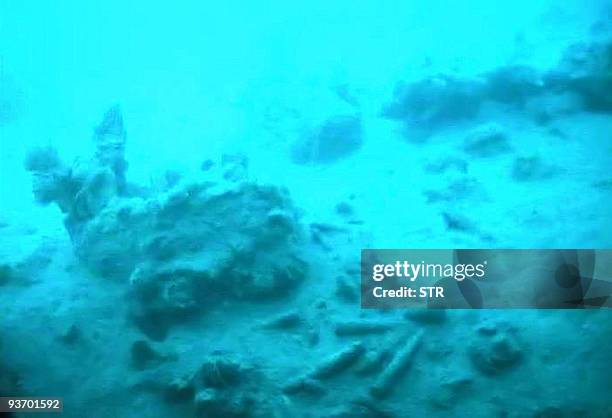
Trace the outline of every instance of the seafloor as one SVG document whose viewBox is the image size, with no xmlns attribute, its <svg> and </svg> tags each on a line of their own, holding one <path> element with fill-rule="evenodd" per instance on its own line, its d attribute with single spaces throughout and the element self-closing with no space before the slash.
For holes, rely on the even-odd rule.
<svg viewBox="0 0 612 418">
<path fill-rule="evenodd" d="M 517 4 L 421 2 L 391 4 L 276 5 L 264 9 L 234 1 L 223 5 L 182 4 L 161 9 L 110 2 L 89 7 L 79 4 L 1 4 L 0 60 L 0 396 L 62 396 L 65 418 L 177 417 L 370 418 L 413 417 L 536 418 L 612 418 L 612 315 L 608 309 L 538 310 L 366 310 L 360 308 L 360 251 L 365 248 L 612 248 L 612 6 L 603 1 Z"/>
</svg>

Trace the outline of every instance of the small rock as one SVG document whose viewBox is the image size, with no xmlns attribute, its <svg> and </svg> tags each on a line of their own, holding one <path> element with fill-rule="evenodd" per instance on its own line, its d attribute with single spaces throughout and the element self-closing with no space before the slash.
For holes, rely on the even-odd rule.
<svg viewBox="0 0 612 418">
<path fill-rule="evenodd" d="M 336 289 L 335 293 L 338 298 L 346 302 L 351 303 L 356 302 L 359 297 L 358 291 L 355 286 L 352 285 L 346 277 L 339 277 L 336 282 Z"/>
<path fill-rule="evenodd" d="M 195 388 L 192 380 L 190 376 L 183 376 L 181 377 L 177 377 L 170 382 L 167 386 L 164 391 L 164 398 L 167 402 L 172 403 L 180 403 L 189 402 L 193 400 L 195 396 Z"/>
<path fill-rule="evenodd" d="M 469 354 L 473 364 L 479 371 L 487 375 L 496 375 L 502 373 L 511 369 L 519 364 L 523 357 L 523 351 L 513 328 L 509 327 L 497 327 L 497 330 L 493 333 L 487 330 L 483 333 L 479 331 L 469 349 Z"/>
<path fill-rule="evenodd" d="M 495 156 L 510 152 L 512 148 L 511 147 L 506 133 L 498 124 L 489 124 L 479 127 L 471 132 L 466 139 L 463 147 L 464 151 L 473 156 L 482 158 Z"/>
<path fill-rule="evenodd" d="M 210 170 L 214 165 L 214 161 L 211 159 L 207 159 L 203 161 L 200 166 L 200 169 L 205 172 Z"/>
<path fill-rule="evenodd" d="M 194 402 L 195 410 L 195 417 L 202 418 L 218 417 L 229 418 L 245 418 L 253 416 L 260 416 L 255 413 L 257 409 L 256 401 L 248 394 L 239 395 L 231 397 L 225 396 L 218 391 L 213 389 L 205 389 L 197 392 Z"/>
<path fill-rule="evenodd" d="M 82 337 L 82 333 L 80 329 L 76 324 L 72 324 L 66 331 L 59 336 L 60 341 L 68 345 L 73 345 L 79 341 Z"/>
<path fill-rule="evenodd" d="M 298 164 L 326 164 L 335 162 L 357 151 L 361 146 L 363 142 L 361 120 L 358 116 L 346 116 L 336 116 L 328 119 L 313 131 L 306 135 L 293 145 L 292 152 L 292 160 Z"/>
<path fill-rule="evenodd" d="M 430 400 L 433 405 L 438 408 L 447 410 L 452 408 L 459 404 L 462 398 L 464 398 L 465 392 L 468 391 L 473 382 L 473 378 L 469 376 L 452 376 L 454 377 L 444 379 L 440 384 L 438 390 L 433 395 Z"/>
<path fill-rule="evenodd" d="M 456 213 L 444 212 L 442 214 L 445 223 L 448 229 L 468 233 L 474 233 L 478 232 L 478 227 L 470 220 L 464 216 Z"/>
<path fill-rule="evenodd" d="M 313 347 L 317 345 L 320 341 L 320 333 L 319 329 L 315 327 L 312 327 L 307 330 L 305 338 L 307 344 L 309 347 Z"/>
<path fill-rule="evenodd" d="M 7 264 L 0 264 L 0 286 L 8 283 L 14 278 L 15 274 L 14 268 L 11 265 Z"/>
<path fill-rule="evenodd" d="M 437 190 L 425 190 L 424 193 L 428 203 L 443 202 L 455 202 L 460 199 L 472 199 L 475 197 L 481 198 L 483 194 L 482 187 L 477 179 L 469 177 L 466 177 L 450 182 L 445 188 Z"/>
<path fill-rule="evenodd" d="M 490 322 L 486 322 L 481 324 L 476 328 L 476 329 L 479 334 L 486 336 L 492 336 L 496 334 L 498 330 L 497 325 L 494 323 Z"/>
<path fill-rule="evenodd" d="M 238 386 L 243 380 L 244 376 L 244 370 L 240 364 L 232 360 L 218 358 L 216 359 L 211 359 L 203 364 L 200 369 L 200 378 L 203 386 L 207 388 L 222 389 L 228 387 Z"/>
<path fill-rule="evenodd" d="M 162 363 L 171 359 L 173 357 L 161 353 L 156 350 L 145 340 L 138 340 L 133 343 L 131 347 L 131 365 L 134 370 L 144 370 L 158 366 Z"/>
<path fill-rule="evenodd" d="M 512 169 L 512 178 L 517 181 L 522 182 L 551 179 L 558 171 L 554 167 L 543 162 L 540 157 L 536 156 L 532 157 L 520 157 L 515 159 Z"/>
<path fill-rule="evenodd" d="M 435 161 L 429 162 L 425 167 L 425 171 L 435 174 L 445 173 L 447 171 L 453 169 L 459 172 L 463 173 L 467 173 L 468 169 L 468 162 L 464 159 L 449 157 L 443 159 Z"/>
<path fill-rule="evenodd" d="M 224 154 L 222 157 L 221 165 L 223 168 L 224 172 L 223 176 L 225 180 L 232 181 L 238 181 L 245 180 L 248 176 L 248 159 L 246 155 L 242 154 Z"/>
<path fill-rule="evenodd" d="M 328 308 L 327 301 L 324 299 L 318 299 L 313 305 L 314 308 L 318 310 L 325 310 Z"/>
<path fill-rule="evenodd" d="M 276 330 L 284 330 L 291 329 L 295 328 L 299 326 L 303 323 L 303 319 L 300 314 L 296 311 L 291 311 L 279 315 L 269 320 L 261 326 L 265 329 Z"/>
<path fill-rule="evenodd" d="M 352 205 L 346 202 L 341 202 L 336 205 L 335 210 L 337 214 L 344 217 L 348 217 L 353 215 L 354 213 L 354 209 Z"/>
</svg>

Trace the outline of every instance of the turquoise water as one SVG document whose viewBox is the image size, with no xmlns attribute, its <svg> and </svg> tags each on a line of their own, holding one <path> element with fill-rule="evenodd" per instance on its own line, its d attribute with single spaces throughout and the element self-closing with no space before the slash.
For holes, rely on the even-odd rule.
<svg viewBox="0 0 612 418">
<path fill-rule="evenodd" d="M 0 395 L 63 397 L 65 417 L 482 417 L 612 417 L 612 330 L 609 311 L 457 310 L 431 317 L 406 311 L 361 310 L 359 298 L 360 251 L 364 248 L 612 248 L 612 3 L 605 1 L 458 2 L 429 1 L 269 3 L 180 1 L 174 4 L 108 1 L 100 4 L 0 0 Z M 407 366 L 395 374 L 391 365 L 404 355 Z"/>
</svg>

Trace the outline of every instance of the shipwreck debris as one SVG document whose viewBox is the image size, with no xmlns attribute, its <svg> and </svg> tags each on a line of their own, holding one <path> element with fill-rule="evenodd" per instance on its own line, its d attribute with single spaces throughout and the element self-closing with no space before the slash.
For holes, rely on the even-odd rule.
<svg viewBox="0 0 612 418">
<path fill-rule="evenodd" d="M 422 343 L 423 333 L 421 329 L 411 337 L 402 348 L 398 351 L 393 359 L 382 372 L 374 384 L 370 389 L 370 393 L 374 398 L 382 399 L 391 394 L 393 386 L 397 384 L 399 380 L 403 377 L 412 364 L 416 353 Z"/>
</svg>

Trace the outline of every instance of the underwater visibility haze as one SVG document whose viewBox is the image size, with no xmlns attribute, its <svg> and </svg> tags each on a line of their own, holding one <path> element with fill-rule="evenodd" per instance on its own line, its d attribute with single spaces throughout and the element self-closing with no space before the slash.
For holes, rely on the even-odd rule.
<svg viewBox="0 0 612 418">
<path fill-rule="evenodd" d="M 612 9 L 611 1 L 375 1 L 249 2 L 245 1 L 103 2 L 0 0 L 0 398 L 61 398 L 63 411 L 1 411 L 0 415 L 89 418 L 396 418 L 409 417 L 538 418 L 612 418 L 612 312 L 607 297 L 586 299 L 586 290 L 597 287 L 612 296 L 612 263 L 596 251 L 612 248 Z M 383 262 L 374 249 L 451 249 L 455 262 L 488 274 L 483 280 L 459 281 L 454 288 L 463 304 L 437 309 L 374 305 L 364 291 L 364 265 Z M 559 248 L 565 264 L 552 275 L 565 304 L 552 303 L 547 271 L 534 260 Z M 482 260 L 491 250 L 511 250 L 502 269 Z M 482 294 L 497 300 L 511 299 L 520 305 L 490 308 Z M 413 267 L 426 269 L 426 261 L 417 259 Z"/>
</svg>

